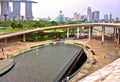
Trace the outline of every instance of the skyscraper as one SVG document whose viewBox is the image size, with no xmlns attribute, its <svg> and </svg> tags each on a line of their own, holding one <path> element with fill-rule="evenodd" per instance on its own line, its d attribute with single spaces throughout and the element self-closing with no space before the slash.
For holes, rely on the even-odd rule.
<svg viewBox="0 0 120 82">
<path fill-rule="evenodd" d="M 87 20 L 88 22 L 92 22 L 92 12 L 91 7 L 88 7 L 87 12 Z"/>
<path fill-rule="evenodd" d="M 30 0 L 0 0 L 0 15 L 1 15 L 0 19 L 5 19 L 6 21 L 9 17 L 10 21 L 11 19 L 15 20 L 19 20 L 21 16 L 20 15 L 20 10 L 21 2 L 25 3 L 25 15 L 26 19 L 32 20 L 33 19 L 32 10 L 32 3 L 38 3 Z M 10 7 L 9 6 L 9 2 L 12 2 L 13 4 L 13 12 L 9 12 Z"/>
<path fill-rule="evenodd" d="M 15 1 L 17 2 L 13 2 L 13 16 L 14 20 L 19 20 L 20 18 L 20 2 L 19 2 Z"/>
<path fill-rule="evenodd" d="M 75 12 L 73 15 L 73 20 L 75 21 L 79 21 L 80 19 L 80 13 Z"/>
<path fill-rule="evenodd" d="M 108 22 L 108 14 L 105 14 L 104 17 L 105 22 Z"/>
<path fill-rule="evenodd" d="M 94 11 L 92 14 L 92 19 L 94 22 L 98 22 L 99 20 L 100 12 L 98 11 Z"/>
<path fill-rule="evenodd" d="M 26 3 L 25 4 L 25 16 L 27 20 L 33 20 L 32 7 L 32 3 L 28 3 L 30 2 Z"/>
<path fill-rule="evenodd" d="M 112 20 L 112 13 L 110 11 L 109 17 L 109 21 L 111 24 Z"/>
<path fill-rule="evenodd" d="M 1 4 L 1 14 L 2 16 L 6 14 L 7 15 L 8 14 L 8 10 L 9 6 L 8 7 L 8 2 L 6 2 L 2 1 Z"/>
</svg>

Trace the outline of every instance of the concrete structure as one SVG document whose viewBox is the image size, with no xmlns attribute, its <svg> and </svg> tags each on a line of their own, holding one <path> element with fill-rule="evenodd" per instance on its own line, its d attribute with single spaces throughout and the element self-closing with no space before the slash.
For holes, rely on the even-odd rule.
<svg viewBox="0 0 120 82">
<path fill-rule="evenodd" d="M 26 8 L 25 12 L 25 16 L 27 20 L 33 20 L 32 7 L 32 3 L 25 3 L 25 10 Z"/>
<path fill-rule="evenodd" d="M 88 7 L 87 12 L 87 20 L 88 22 L 92 22 L 92 12 L 91 7 Z"/>
<path fill-rule="evenodd" d="M 36 32 L 43 30 L 56 29 L 63 28 L 67 28 L 67 38 L 69 38 L 69 28 L 78 28 L 77 30 L 77 34 L 75 35 L 79 35 L 79 28 L 86 27 L 89 28 L 89 41 L 92 37 L 92 35 L 93 27 L 98 26 L 100 26 L 97 28 L 102 27 L 102 38 L 101 36 L 102 40 L 101 38 L 102 45 L 104 43 L 105 39 L 105 27 L 111 27 L 116 29 L 119 31 L 116 31 L 116 36 L 113 36 L 118 38 L 116 40 L 118 41 L 116 41 L 119 47 L 120 45 L 120 24 L 108 23 L 84 23 L 82 24 L 75 24 L 69 25 L 55 26 L 43 28 L 39 28 L 27 30 L 20 32 L 13 33 L 2 35 L 1 34 L 0 39 L 4 39 L 5 45 L 7 42 L 7 38 L 9 38 L 15 36 L 23 35 L 23 41 L 24 43 L 26 38 L 25 35 L 29 33 Z M 79 36 L 76 37 L 79 38 Z"/>
<path fill-rule="evenodd" d="M 100 12 L 98 11 L 94 11 L 92 14 L 92 19 L 94 22 L 98 22 L 99 20 Z"/>
<path fill-rule="evenodd" d="M 8 19 L 6 17 L 8 16 L 9 19 L 18 20 L 19 20 L 21 16 L 20 15 L 20 3 L 22 3 L 22 2 L 26 4 L 25 9 L 25 13 L 26 11 L 25 15 L 26 13 L 25 17 L 31 19 L 32 20 L 33 19 L 32 10 L 32 3 L 38 3 L 30 0 L 0 0 L 0 9 L 1 7 L 0 12 L 1 10 L 0 14 L 3 20 L 4 19 Z M 9 17 L 9 2 L 12 2 L 13 4 L 13 11 L 12 18 Z"/>
<path fill-rule="evenodd" d="M 14 17 L 16 18 L 12 20 L 20 20 L 20 2 L 13 2 L 13 19 Z"/>
<path fill-rule="evenodd" d="M 120 74 L 119 76 L 120 72 L 120 64 L 117 62 L 120 62 L 120 58 L 116 60 L 110 64 L 95 72 L 80 80 L 77 82 L 120 82 Z"/>
<path fill-rule="evenodd" d="M 9 5 L 8 7 L 8 2 L 1 2 L 1 15 L 3 19 L 5 15 L 8 15 L 8 11 Z"/>
</svg>

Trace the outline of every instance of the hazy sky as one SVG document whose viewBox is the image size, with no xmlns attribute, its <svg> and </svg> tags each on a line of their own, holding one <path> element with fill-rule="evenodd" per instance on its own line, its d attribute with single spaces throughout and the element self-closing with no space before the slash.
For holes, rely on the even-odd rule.
<svg viewBox="0 0 120 82">
<path fill-rule="evenodd" d="M 113 17 L 120 17 L 120 0 L 34 0 L 32 1 L 36 1 L 39 3 L 33 4 L 33 14 L 35 17 L 39 17 L 42 18 L 47 17 L 49 16 L 53 18 L 57 16 L 59 14 L 59 10 L 62 10 L 64 15 L 66 16 L 73 17 L 73 13 L 76 12 L 80 13 L 81 14 L 86 14 L 87 10 L 88 5 L 89 6 L 91 7 L 93 11 L 96 10 L 100 11 L 100 17 L 103 18 L 104 14 L 109 14 L 111 11 L 113 15 Z"/>
</svg>

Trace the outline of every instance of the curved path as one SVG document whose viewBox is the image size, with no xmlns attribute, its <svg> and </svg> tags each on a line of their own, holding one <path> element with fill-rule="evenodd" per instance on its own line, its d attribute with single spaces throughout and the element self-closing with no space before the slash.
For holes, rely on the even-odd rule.
<svg viewBox="0 0 120 82">
<path fill-rule="evenodd" d="M 39 31 L 44 30 L 54 29 L 65 28 L 78 27 L 91 27 L 89 28 L 96 26 L 102 26 L 107 27 L 120 28 L 120 24 L 108 23 L 85 23 L 83 24 L 74 24 L 68 25 L 54 26 L 49 27 L 39 28 L 31 29 L 23 31 L 13 33 L 7 34 L 0 36 L 0 39 L 8 38 L 14 36 L 21 35 L 25 34 Z"/>
</svg>

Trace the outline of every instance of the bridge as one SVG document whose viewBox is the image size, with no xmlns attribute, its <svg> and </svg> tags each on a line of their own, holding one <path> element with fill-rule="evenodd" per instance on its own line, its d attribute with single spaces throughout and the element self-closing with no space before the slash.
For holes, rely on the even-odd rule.
<svg viewBox="0 0 120 82">
<path fill-rule="evenodd" d="M 80 28 L 85 27 L 89 29 L 88 39 L 90 40 L 92 38 L 93 32 L 93 27 L 98 26 L 102 27 L 102 33 L 101 31 L 102 35 L 101 37 L 102 39 L 101 40 L 103 44 L 105 40 L 105 28 L 108 27 L 114 28 L 114 32 L 115 30 L 114 34 L 114 38 L 117 42 L 117 43 L 120 47 L 120 24 L 116 23 L 81 23 L 83 24 L 78 24 L 64 25 L 58 26 L 44 27 L 39 28 L 39 27 L 34 29 L 24 30 L 26 31 L 21 31 L 13 33 L 11 33 L 3 35 L 0 36 L 0 40 L 3 39 L 4 39 L 4 43 L 7 44 L 7 39 L 11 37 L 22 35 L 23 37 L 23 42 L 27 41 L 26 40 L 26 34 L 32 33 L 45 30 L 55 29 L 66 28 L 67 30 L 67 38 L 69 38 L 69 29 L 72 28 L 76 28 L 77 30 L 77 34 L 76 32 L 77 38 L 81 37 L 79 36 L 80 34 L 79 31 L 80 33 Z"/>
</svg>

